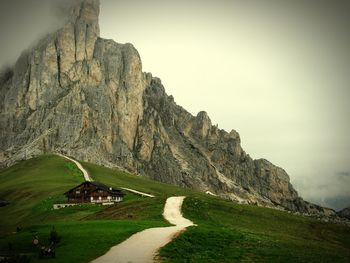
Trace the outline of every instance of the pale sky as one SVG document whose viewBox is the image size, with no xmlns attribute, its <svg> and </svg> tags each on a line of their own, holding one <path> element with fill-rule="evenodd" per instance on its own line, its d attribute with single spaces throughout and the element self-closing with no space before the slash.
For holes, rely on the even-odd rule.
<svg viewBox="0 0 350 263">
<path fill-rule="evenodd" d="M 173 95 L 176 102 L 195 115 L 203 109 L 208 113 L 213 123 L 228 131 L 234 129 L 239 132 L 244 150 L 254 158 L 265 158 L 286 170 L 299 194 L 305 199 L 338 209 L 350 205 L 350 139 L 349 134 L 350 96 L 350 7 L 346 1 L 298 0 L 293 1 L 269 0 L 238 1 L 220 0 L 213 1 L 205 0 L 180 1 L 152 0 L 101 0 L 100 28 L 102 37 L 112 39 L 121 43 L 131 42 L 140 53 L 144 70 L 160 78 L 168 94 Z M 1 65 L 15 60 L 19 53 L 36 39 L 57 25 L 57 19 L 53 19 L 52 3 L 63 1 L 26 0 L 1 0 L 0 5 Z"/>
</svg>

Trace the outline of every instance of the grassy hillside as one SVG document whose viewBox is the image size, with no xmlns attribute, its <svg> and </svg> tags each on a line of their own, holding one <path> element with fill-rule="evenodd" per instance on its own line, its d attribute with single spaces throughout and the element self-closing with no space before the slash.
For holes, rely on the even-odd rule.
<svg viewBox="0 0 350 263">
<path fill-rule="evenodd" d="M 350 227 L 321 222 L 275 210 L 246 205 L 233 204 L 224 200 L 209 198 L 191 197 L 185 200 L 184 208 L 185 216 L 195 221 L 199 226 L 192 227 L 173 242 L 162 249 L 161 255 L 167 258 L 166 262 L 257 262 L 350 262 Z"/>
<path fill-rule="evenodd" d="M 21 162 L 7 169 L 0 171 L 0 200 L 6 200 L 11 202 L 11 204 L 1 208 L 0 229 L 1 233 L 12 231 L 17 227 L 46 221 L 47 209 L 53 203 L 63 199 L 63 193 L 74 186 L 83 181 L 83 177 L 80 171 L 70 163 L 60 158 L 52 156 L 42 156 L 27 161 Z"/>
<path fill-rule="evenodd" d="M 101 214 L 107 207 L 96 205 L 87 205 L 77 206 L 56 210 L 51 209 L 54 203 L 67 202 L 63 193 L 85 180 L 77 167 L 67 160 L 54 155 L 47 155 L 21 162 L 9 168 L 0 171 L 0 200 L 10 201 L 10 205 L 0 208 L 0 255 L 25 254 L 32 258 L 31 262 L 42 261 L 38 259 L 38 250 L 30 244 L 34 236 L 38 236 L 43 244 L 48 245 L 48 237 L 53 225 L 62 238 L 56 250 L 57 257 L 53 262 L 87 262 L 103 254 L 112 246 L 124 240 L 134 233 L 146 228 L 169 225 L 161 216 L 164 198 L 154 199 L 141 198 L 129 193 L 125 197 L 125 201 L 114 206 L 113 209 L 132 206 L 135 207 L 121 215 L 118 222 L 108 215 Z M 142 209 L 135 209 L 139 207 L 148 207 L 152 207 L 147 213 L 142 213 Z M 106 170 L 119 177 L 124 177 L 122 173 Z M 137 216 L 132 217 L 133 210 L 137 210 Z M 100 167 L 102 175 L 106 169 Z M 15 232 L 18 226 L 22 231 Z M 99 219 L 93 221 L 93 216 Z M 100 173 L 97 169 L 96 173 Z"/>
<path fill-rule="evenodd" d="M 30 242 L 33 235 L 39 235 L 42 240 L 47 240 L 51 227 L 54 225 L 62 239 L 57 248 L 57 258 L 51 262 L 86 262 L 104 253 L 109 247 L 122 241 L 133 233 L 149 227 L 168 225 L 161 216 L 165 198 L 174 195 L 186 195 L 183 211 L 186 217 L 195 222 L 198 226 L 190 228 L 161 250 L 161 255 L 166 262 L 297 262 L 350 262 L 350 228 L 330 223 L 325 223 L 275 210 L 246 205 L 241 205 L 193 191 L 153 181 L 137 176 L 87 163 L 82 163 L 95 180 L 116 187 L 127 187 L 154 194 L 157 198 L 142 198 L 128 193 L 124 202 L 108 207 L 86 205 L 56 210 L 51 209 L 52 203 L 64 200 L 63 193 L 83 180 L 82 176 L 76 168 L 66 160 L 56 156 L 48 155 L 26 161 L 4 170 L 0 171 L 0 199 L 11 200 L 11 205 L 0 208 L 1 215 L 0 254 L 17 253 L 29 253 L 33 258 L 31 262 L 37 261 L 37 255 Z M 11 233 L 19 226 L 23 226 L 23 230 L 15 234 Z M 9 252 L 9 242 L 13 248 Z"/>
</svg>

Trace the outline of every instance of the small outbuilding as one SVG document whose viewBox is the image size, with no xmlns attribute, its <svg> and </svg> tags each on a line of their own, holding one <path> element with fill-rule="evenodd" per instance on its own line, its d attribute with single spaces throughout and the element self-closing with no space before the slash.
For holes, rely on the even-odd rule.
<svg viewBox="0 0 350 263">
<path fill-rule="evenodd" d="M 86 181 L 64 193 L 68 200 L 69 203 L 109 203 L 118 202 L 122 201 L 125 194 L 121 190 L 109 187 L 101 183 L 93 181 Z"/>
</svg>

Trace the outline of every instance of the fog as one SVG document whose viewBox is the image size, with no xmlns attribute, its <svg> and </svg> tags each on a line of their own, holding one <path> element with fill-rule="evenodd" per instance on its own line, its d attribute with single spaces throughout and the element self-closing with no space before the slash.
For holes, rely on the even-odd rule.
<svg viewBox="0 0 350 263">
<path fill-rule="evenodd" d="M 303 198 L 332 208 L 339 209 L 350 205 L 350 148 L 349 125 L 350 107 L 348 101 L 350 97 L 350 18 L 348 1 L 257 1 L 231 1 L 227 0 L 209 1 L 186 1 L 134 0 L 122 1 L 102 0 L 100 19 L 101 36 L 123 43 L 132 42 L 142 56 L 143 70 L 161 78 L 167 92 L 173 95 L 177 103 L 195 115 L 202 110 L 207 111 L 213 123 L 226 130 L 235 129 L 240 133 L 243 149 L 254 158 L 265 158 L 287 170 L 293 184 Z M 0 65 L 12 64 L 22 51 L 46 33 L 57 28 L 70 1 L 18 0 L 1 0 L 0 5 L 0 28 L 1 40 Z"/>
</svg>

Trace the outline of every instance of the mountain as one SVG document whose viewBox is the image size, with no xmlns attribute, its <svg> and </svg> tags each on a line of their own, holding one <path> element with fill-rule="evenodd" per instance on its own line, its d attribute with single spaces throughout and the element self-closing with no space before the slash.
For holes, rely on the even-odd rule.
<svg viewBox="0 0 350 263">
<path fill-rule="evenodd" d="M 348 208 L 345 208 L 337 212 L 337 214 L 341 217 L 345 218 L 350 219 L 350 207 L 346 207 Z"/>
<path fill-rule="evenodd" d="M 305 202 L 291 185 L 288 174 L 282 169 L 263 159 L 253 160 L 241 147 L 239 134 L 234 130 L 227 132 L 213 125 L 206 112 L 199 112 L 195 117 L 174 102 L 174 98 L 167 95 L 160 79 L 142 71 L 141 59 L 136 49 L 130 44 L 121 44 L 99 37 L 99 0 L 85 0 L 72 7 L 71 13 L 64 27 L 40 40 L 34 47 L 22 53 L 13 68 L 5 70 L 0 76 L 0 166 L 9 166 L 18 161 L 47 152 L 60 152 L 76 158 L 110 167 L 120 167 L 156 180 L 202 191 L 209 191 L 228 199 L 308 213 L 335 214 L 333 210 L 327 209 Z"/>
</svg>

